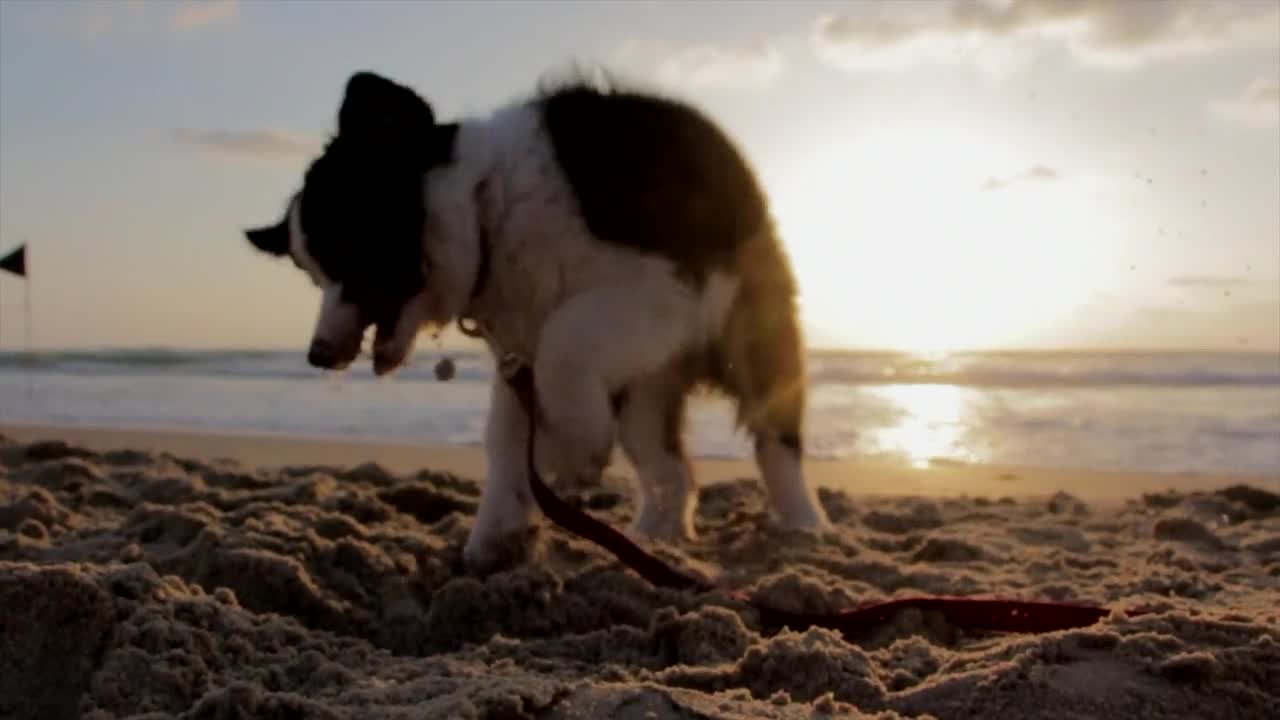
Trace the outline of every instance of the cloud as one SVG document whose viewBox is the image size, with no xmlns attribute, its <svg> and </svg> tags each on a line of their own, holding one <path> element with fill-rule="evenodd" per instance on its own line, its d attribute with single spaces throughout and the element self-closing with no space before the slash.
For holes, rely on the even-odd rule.
<svg viewBox="0 0 1280 720">
<path fill-rule="evenodd" d="M 772 43 L 762 40 L 737 45 L 703 44 L 681 46 L 653 41 L 633 42 L 626 45 L 615 55 L 615 62 L 625 67 L 629 67 L 659 83 L 671 87 L 748 89 L 768 87 L 781 75 L 785 66 L 782 54 Z"/>
<path fill-rule="evenodd" d="M 1189 347 L 1227 347 L 1280 348 L 1280 303 L 1272 300 L 1251 302 L 1228 302 L 1213 306 L 1207 305 L 1193 308 L 1162 306 L 1143 306 L 1137 316 L 1143 334 L 1161 340 L 1163 345 Z"/>
<path fill-rule="evenodd" d="M 174 32 L 196 31 L 233 21 L 240 16 L 241 5 L 239 0 L 179 0 L 175 2 L 145 2 L 141 0 L 124 0 L 113 2 L 96 0 L 92 2 L 62 3 L 48 3 L 46 12 L 36 16 L 35 22 L 40 29 L 71 36 L 88 41 L 106 37 L 150 32 L 162 27 Z"/>
<path fill-rule="evenodd" d="M 1220 301 L 1191 304 L 1182 302 L 1175 305 L 1120 302 L 1082 307 L 1072 318 L 1068 327 L 1055 327 L 1047 340 L 1073 335 L 1092 347 L 1102 347 L 1185 350 L 1280 349 L 1280 302 L 1273 300 L 1246 301 Z"/>
<path fill-rule="evenodd" d="M 240 8 L 240 0 L 186 0 L 174 13 L 170 18 L 169 27 L 177 31 L 187 31 L 205 28 L 235 20 L 239 16 Z"/>
<path fill-rule="evenodd" d="M 1174 287 L 1205 289 L 1222 289 L 1242 286 L 1248 282 L 1246 278 L 1238 276 L 1192 275 L 1173 276 L 1167 280 L 1167 284 Z"/>
<path fill-rule="evenodd" d="M 1235 97 L 1216 101 L 1210 104 L 1210 111 L 1219 117 L 1245 125 L 1264 128 L 1272 128 L 1280 126 L 1280 77 L 1259 77 L 1244 87 Z"/>
<path fill-rule="evenodd" d="M 1113 67 L 1131 67 L 1162 59 L 1259 45 L 1276 46 L 1280 9 L 1275 3 L 1221 0 L 1193 3 L 1183 0 L 940 0 L 919 5 L 890 3 L 875 5 L 874 15 L 821 15 L 812 26 L 811 40 L 816 55 L 833 65 L 852 72 L 898 70 L 930 62 L 968 62 L 995 73 L 1015 70 L 1052 46 L 1062 47 L 1080 64 Z"/>
<path fill-rule="evenodd" d="M 321 143 L 318 139 L 301 134 L 277 130 L 177 129 L 172 135 L 177 142 L 218 154 L 253 157 L 288 157 L 305 155 L 319 151 Z"/>
<path fill-rule="evenodd" d="M 982 186 L 983 191 L 1001 190 L 1016 184 L 1035 182 L 1053 181 L 1060 178 L 1059 171 L 1044 165 L 1037 164 L 1022 172 L 1004 177 L 989 176 Z"/>
<path fill-rule="evenodd" d="M 53 12 L 52 6 L 46 6 L 50 14 L 36 16 L 36 21 L 55 33 L 71 35 L 87 41 L 103 36 L 141 31 L 146 25 L 147 6 L 140 0 L 126 0 L 114 3 L 106 2 L 66 3 Z"/>
</svg>

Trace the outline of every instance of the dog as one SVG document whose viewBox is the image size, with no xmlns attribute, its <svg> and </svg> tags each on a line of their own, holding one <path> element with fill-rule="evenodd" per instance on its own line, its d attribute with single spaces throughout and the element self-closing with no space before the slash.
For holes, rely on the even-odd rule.
<svg viewBox="0 0 1280 720">
<path fill-rule="evenodd" d="M 342 370 L 358 358 L 366 331 L 373 327 L 372 366 L 380 376 L 404 364 L 419 334 L 458 322 L 480 336 L 495 358 L 518 357 L 531 365 L 539 400 L 533 444 L 536 467 L 562 483 L 598 480 L 618 443 L 638 474 L 640 505 L 629 532 L 642 540 L 694 540 L 695 481 L 682 438 L 685 401 L 693 389 L 707 386 L 737 402 L 737 424 L 749 432 L 772 511 L 783 528 L 819 532 L 830 523 L 802 471 L 802 425 L 806 398 L 803 338 L 797 316 L 797 283 L 759 183 L 735 143 L 701 111 L 679 100 L 577 80 L 548 87 L 485 116 L 438 123 L 430 104 L 409 87 L 370 71 L 358 71 L 346 81 L 337 117 L 337 131 L 310 165 L 278 222 L 243 231 L 254 249 L 291 260 L 320 288 L 322 300 L 306 360 L 319 369 Z M 526 466 L 527 420 L 513 392 L 495 372 L 485 433 L 486 474 L 475 521 L 463 549 L 464 565 L 478 573 L 492 568 L 535 527 Z"/>
</svg>

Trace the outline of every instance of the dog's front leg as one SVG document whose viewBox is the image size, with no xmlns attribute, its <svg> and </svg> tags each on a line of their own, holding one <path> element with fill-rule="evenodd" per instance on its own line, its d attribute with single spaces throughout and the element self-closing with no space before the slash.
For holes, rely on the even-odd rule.
<svg viewBox="0 0 1280 720">
<path fill-rule="evenodd" d="M 517 396 L 500 374 L 495 374 L 491 389 L 490 409 L 486 427 L 485 442 L 486 467 L 484 484 L 475 522 L 463 550 L 463 561 L 468 571 L 483 575 L 515 561 L 525 554 L 535 528 L 532 522 L 535 508 L 529 485 L 526 464 L 528 420 Z"/>
<path fill-rule="evenodd" d="M 562 483 L 596 482 L 607 464 L 615 441 L 615 419 L 610 397 L 635 379 L 649 374 L 669 361 L 693 335 L 695 318 L 690 293 L 673 284 L 653 281 L 592 289 L 570 299 L 550 317 L 539 340 L 534 367 L 541 426 L 536 448 L 540 468 L 545 468 Z"/>
</svg>

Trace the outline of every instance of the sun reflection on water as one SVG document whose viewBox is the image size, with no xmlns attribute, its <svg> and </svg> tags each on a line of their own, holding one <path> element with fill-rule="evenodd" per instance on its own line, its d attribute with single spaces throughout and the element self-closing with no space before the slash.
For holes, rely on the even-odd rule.
<svg viewBox="0 0 1280 720">
<path fill-rule="evenodd" d="M 926 467 L 939 460 L 968 463 L 982 460 L 969 441 L 971 421 L 974 410 L 974 398 L 971 390 L 947 384 L 911 384 L 907 385 L 885 385 L 868 388 L 867 392 L 878 397 L 898 410 L 897 423 L 871 431 L 868 439 L 882 452 L 901 457 L 914 467 Z"/>
</svg>

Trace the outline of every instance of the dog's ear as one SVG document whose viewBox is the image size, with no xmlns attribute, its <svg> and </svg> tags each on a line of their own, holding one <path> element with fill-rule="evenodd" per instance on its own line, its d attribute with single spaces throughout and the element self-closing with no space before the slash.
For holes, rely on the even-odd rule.
<svg viewBox="0 0 1280 720">
<path fill-rule="evenodd" d="M 251 244 L 261 251 L 276 256 L 283 256 L 289 252 L 290 242 L 290 233 L 288 221 L 285 219 L 273 225 L 244 230 L 245 235 Z"/>
<path fill-rule="evenodd" d="M 448 164 L 454 160 L 455 144 L 459 128 L 458 124 L 454 123 L 436 125 L 432 131 L 428 159 L 429 165 L 434 166 Z"/>
<path fill-rule="evenodd" d="M 421 145 L 424 138 L 429 137 L 435 124 L 433 111 L 427 102 L 411 89 L 372 72 L 360 71 L 352 75 L 347 82 L 338 117 L 338 132 L 340 136 L 363 142 L 382 144 L 388 143 Z"/>
</svg>

